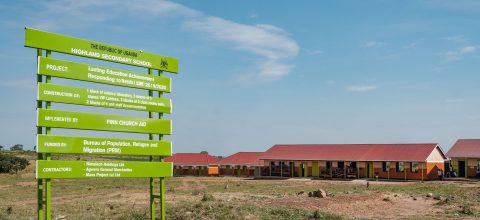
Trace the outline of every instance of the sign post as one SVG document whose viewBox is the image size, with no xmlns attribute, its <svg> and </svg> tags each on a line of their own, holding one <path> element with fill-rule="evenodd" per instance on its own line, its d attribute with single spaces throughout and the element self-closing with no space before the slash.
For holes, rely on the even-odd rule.
<svg viewBox="0 0 480 220">
<path fill-rule="evenodd" d="M 164 157 L 172 154 L 171 142 L 163 140 L 163 135 L 171 134 L 172 128 L 171 121 L 163 119 L 163 113 L 172 114 L 171 100 L 162 97 L 164 92 L 171 93 L 171 79 L 162 76 L 164 71 L 172 73 L 178 73 L 178 60 L 174 58 L 108 44 L 51 33 L 25 27 L 25 46 L 37 49 L 38 64 L 37 81 L 38 86 L 37 97 L 37 158 L 36 167 L 38 210 L 37 215 L 38 219 L 51 219 L 51 179 L 78 178 L 150 178 L 150 217 L 155 220 L 155 198 L 160 200 L 160 217 L 165 220 L 165 177 L 173 176 L 172 163 L 164 162 Z M 122 109 L 148 112 L 148 118 L 117 115 L 100 114 L 93 112 L 76 112 L 51 109 L 51 102 L 85 106 Z M 51 135 L 51 128 L 138 133 L 148 134 L 148 140 L 120 138 Z M 51 153 L 62 154 L 92 154 L 149 156 L 149 162 L 114 160 L 116 161 L 74 161 L 52 160 Z M 148 74 L 51 58 L 52 51 L 72 55 L 147 68 Z M 55 84 L 51 83 L 52 77 L 96 83 L 147 90 L 148 96 L 90 88 L 81 88 Z M 160 178 L 159 193 L 155 192 L 155 178 Z M 158 70 L 158 76 L 153 75 L 154 70 Z M 158 140 L 154 139 L 158 134 Z M 157 92 L 158 96 L 153 95 Z"/>
</svg>

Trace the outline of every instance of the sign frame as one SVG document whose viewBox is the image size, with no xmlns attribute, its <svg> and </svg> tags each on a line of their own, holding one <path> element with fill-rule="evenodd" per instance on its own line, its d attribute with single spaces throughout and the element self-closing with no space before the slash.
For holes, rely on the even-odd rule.
<svg viewBox="0 0 480 220">
<path fill-rule="evenodd" d="M 51 77 L 64 78 L 70 80 L 75 80 L 148 90 L 148 96 L 152 100 L 169 100 L 162 98 L 164 92 L 171 92 L 171 79 L 162 76 L 164 71 L 172 73 L 178 73 L 178 59 L 119 46 L 62 35 L 25 27 L 25 42 L 24 46 L 36 49 L 37 55 L 37 75 L 38 93 L 41 86 L 51 88 L 56 86 L 72 89 L 85 89 L 51 84 Z M 111 131 L 145 133 L 149 134 L 149 140 L 143 140 L 143 143 L 158 143 L 157 151 L 148 151 L 142 152 L 134 150 L 123 154 L 119 151 L 107 153 L 118 155 L 149 155 L 149 162 L 124 162 L 140 167 L 144 164 L 162 167 L 145 173 L 139 172 L 126 177 L 150 177 L 150 218 L 155 220 L 155 199 L 160 199 L 160 213 L 161 219 L 165 219 L 166 214 L 165 201 L 165 177 L 173 176 L 173 164 L 169 162 L 164 162 L 164 157 L 172 154 L 171 142 L 162 141 L 165 134 L 172 134 L 171 121 L 163 119 L 163 113 L 171 113 L 171 99 L 167 109 L 161 110 L 153 108 L 146 108 L 142 110 L 149 112 L 148 118 L 140 118 L 136 117 L 55 110 L 51 110 L 51 102 L 67 103 L 77 105 L 82 105 L 82 103 L 60 99 L 37 98 L 37 137 L 43 137 L 54 138 L 59 136 L 51 135 L 51 127 L 78 129 L 102 130 Z M 37 179 L 37 216 L 38 220 L 51 219 L 51 178 L 62 178 L 67 176 L 46 175 L 40 174 Z M 65 54 L 147 68 L 149 75 L 140 73 L 62 60 L 51 59 L 52 51 Z M 98 121 L 92 125 L 70 126 L 75 114 L 92 119 L 107 119 L 104 117 L 113 117 L 119 120 L 131 121 L 122 125 L 120 121 L 116 125 L 136 127 L 140 125 L 149 129 L 122 129 L 98 126 Z M 39 164 L 57 164 L 68 163 L 72 164 L 95 163 L 88 161 L 66 161 L 52 160 L 51 153 L 76 153 L 80 145 L 76 144 L 74 152 L 51 149 L 37 148 L 37 176 L 38 174 Z M 82 70 L 85 75 L 100 70 L 109 70 L 115 72 L 115 80 L 104 80 L 98 75 L 89 78 L 81 75 L 78 70 L 86 67 L 88 71 Z M 156 196 L 154 188 L 154 177 L 160 177 L 160 193 Z M 40 66 L 49 62 L 54 63 L 59 62 L 67 65 L 50 66 L 50 71 Z M 75 70 L 78 74 L 63 74 L 70 67 Z M 100 151 L 106 147 L 102 146 L 90 153 L 105 153 Z M 103 176 L 103 174 L 97 177 L 122 177 L 115 174 Z M 125 163 L 122 161 L 109 161 L 105 163 Z M 158 76 L 153 76 L 153 69 L 158 70 Z M 77 178 L 83 177 L 76 174 L 68 177 Z M 96 139 L 93 137 L 71 137 L 76 138 Z M 158 118 L 154 119 L 153 113 L 158 112 Z M 158 135 L 158 141 L 154 141 L 154 135 Z M 157 97 L 153 97 L 155 92 L 159 93 Z M 158 156 L 158 160 L 154 160 L 154 156 Z M 50 113 L 50 119 L 45 118 Z M 77 117 L 75 123 L 80 122 Z M 161 169 L 162 174 L 156 172 Z M 154 130 L 153 127 L 161 127 Z"/>
</svg>

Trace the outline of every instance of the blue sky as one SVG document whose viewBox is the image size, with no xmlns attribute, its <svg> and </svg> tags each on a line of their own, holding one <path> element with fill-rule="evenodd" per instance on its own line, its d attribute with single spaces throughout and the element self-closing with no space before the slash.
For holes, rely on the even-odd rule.
<svg viewBox="0 0 480 220">
<path fill-rule="evenodd" d="M 206 150 L 215 155 L 227 155 L 240 151 L 262 151 L 275 144 L 300 143 L 370 143 L 437 142 L 447 151 L 457 138 L 480 138 L 480 76 L 478 72 L 480 65 L 480 1 L 322 1 L 159 1 L 155 0 L 105 1 L 73 1 L 9 1 L 0 4 L 0 25 L 1 31 L 0 64 L 2 68 L 0 84 L 0 145 L 7 147 L 20 143 L 31 149 L 35 141 L 36 62 L 34 49 L 23 47 L 25 26 L 175 57 L 180 59 L 180 74 L 166 74 L 173 78 L 173 93 L 166 95 L 173 99 L 174 114 L 167 117 L 173 120 L 174 135 L 167 138 L 174 142 L 174 152 L 198 152 Z M 100 136 L 105 133 L 53 130 L 57 134 L 67 134 Z M 88 110 L 116 114 L 114 110 L 88 108 Z M 73 60 L 78 58 L 53 53 L 55 57 Z M 77 109 L 67 105 L 53 105 L 57 109 Z M 101 63 L 102 65 L 129 68 L 118 64 Z M 54 79 L 54 83 L 74 83 Z M 84 58 L 81 62 L 95 62 Z M 85 86 L 99 86 L 92 84 L 81 84 Z M 124 137 L 129 135 L 115 133 Z"/>
</svg>

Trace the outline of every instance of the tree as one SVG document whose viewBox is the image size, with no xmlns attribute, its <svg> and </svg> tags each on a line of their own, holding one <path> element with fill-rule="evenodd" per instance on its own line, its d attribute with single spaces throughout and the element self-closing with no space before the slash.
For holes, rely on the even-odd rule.
<svg viewBox="0 0 480 220">
<path fill-rule="evenodd" d="M 25 169 L 29 163 L 28 162 L 25 158 L 23 158 L 11 155 L 0 153 L 0 173 L 16 173 L 21 170 Z"/>
<path fill-rule="evenodd" d="M 208 154 L 208 152 L 206 151 L 201 151 L 200 154 Z"/>
<path fill-rule="evenodd" d="M 23 145 L 19 144 L 16 144 L 9 149 L 12 151 L 23 151 Z"/>
<path fill-rule="evenodd" d="M 1 145 L 0 146 L 0 151 L 2 151 L 4 147 Z"/>
</svg>

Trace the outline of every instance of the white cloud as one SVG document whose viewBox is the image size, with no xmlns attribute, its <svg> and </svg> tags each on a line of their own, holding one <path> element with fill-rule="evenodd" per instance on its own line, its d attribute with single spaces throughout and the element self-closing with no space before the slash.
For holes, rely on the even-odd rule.
<svg viewBox="0 0 480 220">
<path fill-rule="evenodd" d="M 161 0 L 135 0 L 125 1 L 103 0 L 87 0 L 83 1 L 73 0 L 68 0 L 64 1 L 53 1 L 47 3 L 45 13 L 41 15 L 45 19 L 39 19 L 34 27 L 49 30 L 67 26 L 87 26 L 114 19 L 131 19 L 131 14 L 140 15 L 144 17 L 167 16 L 177 16 L 186 28 L 191 31 L 206 33 L 206 36 L 212 39 L 229 43 L 233 48 L 247 52 L 256 55 L 258 59 L 256 69 L 258 78 L 277 79 L 288 74 L 294 66 L 290 61 L 298 55 L 299 47 L 286 31 L 273 25 L 265 24 L 248 25 L 217 17 L 205 15 L 203 12 L 195 10 L 177 3 Z"/>
<path fill-rule="evenodd" d="M 377 89 L 377 86 L 371 85 L 352 85 L 347 87 L 346 86 L 346 90 L 352 92 L 366 92 L 371 91 Z"/>
<path fill-rule="evenodd" d="M 446 59 L 450 61 L 459 60 L 465 55 L 470 54 L 476 52 L 476 49 L 478 49 L 474 46 L 466 46 L 453 51 L 447 51 L 444 55 Z"/>
<path fill-rule="evenodd" d="M 290 70 L 295 66 L 291 64 L 286 64 L 280 63 L 274 60 L 270 60 L 261 64 L 259 68 L 260 72 L 259 76 L 262 77 L 269 79 L 275 79 L 279 78 L 288 74 Z"/>
<path fill-rule="evenodd" d="M 54 30 L 63 27 L 73 26 L 78 27 L 83 27 L 118 18 L 127 19 L 131 19 L 131 15 L 141 15 L 142 17 L 151 16 L 172 16 L 191 17 L 201 15 L 201 12 L 197 11 L 176 3 L 162 0 L 133 0 L 127 1 L 105 0 L 84 0 L 80 1 L 76 0 L 59 0 L 46 3 L 44 11 L 33 23 L 34 27 L 49 30 Z"/>
<path fill-rule="evenodd" d="M 463 43 L 467 42 L 467 39 L 462 35 L 453 35 L 455 36 L 450 36 L 445 38 L 446 40 L 456 43 Z"/>
<path fill-rule="evenodd" d="M 256 25 L 247 25 L 238 23 L 217 17 L 210 16 L 199 19 L 188 20 L 184 25 L 189 29 L 195 31 L 200 31 L 206 33 L 214 39 L 231 43 L 236 48 L 262 57 L 262 61 L 258 68 L 259 76 L 269 78 L 278 78 L 287 75 L 294 65 L 285 62 L 297 56 L 299 48 L 296 42 L 290 38 L 286 32 L 282 29 L 271 25 L 262 24 Z"/>
<path fill-rule="evenodd" d="M 35 88 L 36 82 L 33 78 L 31 79 L 24 79 L 6 80 L 1 80 L 0 83 L 0 87 L 10 88 L 21 89 L 30 89 Z"/>
<path fill-rule="evenodd" d="M 310 56 L 323 54 L 324 52 L 321 50 L 308 50 L 308 48 L 305 52 L 306 54 Z"/>
<path fill-rule="evenodd" d="M 138 0 L 134 1 L 130 0 L 128 1 L 124 1 L 123 3 L 125 7 L 142 13 L 146 12 L 152 15 L 158 15 L 173 14 L 172 12 L 178 15 L 190 17 L 201 16 L 203 13 L 193 9 L 183 6 L 183 5 L 167 1 L 159 0 L 158 1 L 152 0 Z M 113 2 L 118 2 L 117 0 Z"/>
<path fill-rule="evenodd" d="M 409 44 L 404 47 L 406 49 L 415 49 L 417 45 L 417 43 L 415 42 L 413 42 Z"/>
<path fill-rule="evenodd" d="M 472 46 L 466 46 L 468 47 L 461 48 L 459 52 L 459 53 L 463 55 L 463 54 L 472 53 L 476 51 L 476 47 Z"/>
<path fill-rule="evenodd" d="M 258 14 L 254 13 L 253 13 L 249 15 L 249 18 L 253 19 L 258 17 Z"/>
<path fill-rule="evenodd" d="M 426 0 L 422 1 L 419 1 L 429 7 L 434 8 L 439 8 L 456 11 L 479 11 L 480 9 L 480 2 L 477 0 L 445 0 L 441 1 L 435 0 Z"/>
<path fill-rule="evenodd" d="M 375 48 L 380 47 L 384 45 L 385 45 L 385 43 L 376 41 L 367 41 L 369 42 L 365 42 L 362 46 L 362 47 L 369 48 Z"/>
<path fill-rule="evenodd" d="M 447 68 L 448 67 L 442 66 L 434 66 L 432 69 L 433 71 L 437 73 L 444 72 Z"/>
</svg>

